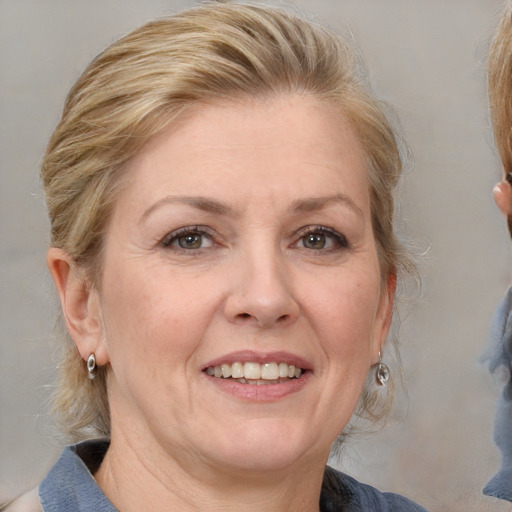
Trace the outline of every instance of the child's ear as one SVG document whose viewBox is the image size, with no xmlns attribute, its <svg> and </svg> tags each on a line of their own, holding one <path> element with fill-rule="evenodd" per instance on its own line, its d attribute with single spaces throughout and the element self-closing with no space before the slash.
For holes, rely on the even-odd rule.
<svg viewBox="0 0 512 512">
<path fill-rule="evenodd" d="M 506 217 L 512 216 L 512 185 L 505 180 L 494 186 L 493 192 L 494 199 L 498 207 Z"/>
<path fill-rule="evenodd" d="M 99 296 L 96 290 L 87 279 L 85 279 L 81 270 L 68 253 L 61 249 L 52 247 L 47 252 L 47 264 L 58 292 L 67 329 L 73 339 L 82 357 L 86 362 L 91 353 L 95 354 L 97 365 L 102 366 L 109 362 L 107 350 L 104 341 L 104 333 Z"/>
</svg>

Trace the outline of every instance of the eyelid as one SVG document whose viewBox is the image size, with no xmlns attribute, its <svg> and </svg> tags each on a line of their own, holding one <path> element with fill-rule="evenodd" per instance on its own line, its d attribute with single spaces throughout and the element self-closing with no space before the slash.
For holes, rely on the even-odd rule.
<svg viewBox="0 0 512 512">
<path fill-rule="evenodd" d="M 333 239 L 337 247 L 326 249 L 323 251 L 335 250 L 338 248 L 350 248 L 350 244 L 346 236 L 340 233 L 336 230 L 332 228 L 320 225 L 312 225 L 303 227 L 298 230 L 296 235 L 297 239 L 292 245 L 298 244 L 303 237 L 312 234 L 322 234 Z M 216 233 L 209 227 L 201 225 L 194 225 L 190 226 L 184 226 L 174 230 L 165 235 L 159 244 L 165 248 L 172 248 L 172 243 L 180 237 L 190 234 L 198 234 L 211 240 L 213 245 L 217 245 L 215 241 Z M 200 251 L 201 247 L 197 249 L 181 249 L 187 252 Z M 179 252 L 180 249 L 176 248 Z"/>
<path fill-rule="evenodd" d="M 330 236 L 335 239 L 335 240 L 341 247 L 346 248 L 350 248 L 350 244 L 346 236 L 340 233 L 336 230 L 332 228 L 320 225 L 314 225 L 310 226 L 306 226 L 300 229 L 297 234 L 299 239 L 309 234 L 321 233 L 325 235 Z"/>
<path fill-rule="evenodd" d="M 213 241 L 214 237 L 214 234 L 212 230 L 206 226 L 194 225 L 196 226 L 185 226 L 177 229 L 165 235 L 165 236 L 160 242 L 163 247 L 167 248 L 171 247 L 173 241 L 181 236 L 184 236 L 188 234 L 198 234 L 207 237 Z"/>
</svg>

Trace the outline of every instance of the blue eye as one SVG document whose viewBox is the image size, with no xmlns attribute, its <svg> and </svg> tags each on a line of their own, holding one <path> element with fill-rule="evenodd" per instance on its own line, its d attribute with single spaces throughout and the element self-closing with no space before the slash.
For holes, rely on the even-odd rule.
<svg viewBox="0 0 512 512">
<path fill-rule="evenodd" d="M 171 248 L 177 250 L 181 249 L 190 251 L 213 247 L 213 242 L 211 236 L 200 229 L 187 227 L 171 233 L 163 240 L 162 245 L 167 248 Z"/>
</svg>

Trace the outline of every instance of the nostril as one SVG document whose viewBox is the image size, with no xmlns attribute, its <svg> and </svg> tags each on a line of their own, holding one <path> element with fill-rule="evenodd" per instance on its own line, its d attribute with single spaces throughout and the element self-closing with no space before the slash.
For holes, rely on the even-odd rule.
<svg viewBox="0 0 512 512">
<path fill-rule="evenodd" d="M 263 328 L 271 327 L 272 325 L 282 327 L 294 322 L 299 317 L 299 305 L 291 301 L 289 304 L 281 303 L 273 303 L 270 301 L 253 301 L 252 308 L 245 304 L 241 304 L 236 300 L 229 304 L 229 309 L 233 310 L 231 314 L 230 310 L 226 310 L 227 317 L 233 322 L 248 325 L 257 325 Z"/>
</svg>

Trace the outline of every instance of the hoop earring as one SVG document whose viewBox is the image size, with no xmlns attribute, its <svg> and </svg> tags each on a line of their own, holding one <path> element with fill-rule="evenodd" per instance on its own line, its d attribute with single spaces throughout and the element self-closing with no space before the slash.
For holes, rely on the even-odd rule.
<svg viewBox="0 0 512 512">
<path fill-rule="evenodd" d="M 375 374 L 377 385 L 384 387 L 386 386 L 390 378 L 390 369 L 386 364 L 382 362 L 381 352 L 379 350 L 379 362 L 378 362 Z"/>
<path fill-rule="evenodd" d="M 95 356 L 94 353 L 91 353 L 87 361 L 87 366 L 88 376 L 91 381 L 95 378 L 96 362 Z"/>
</svg>

